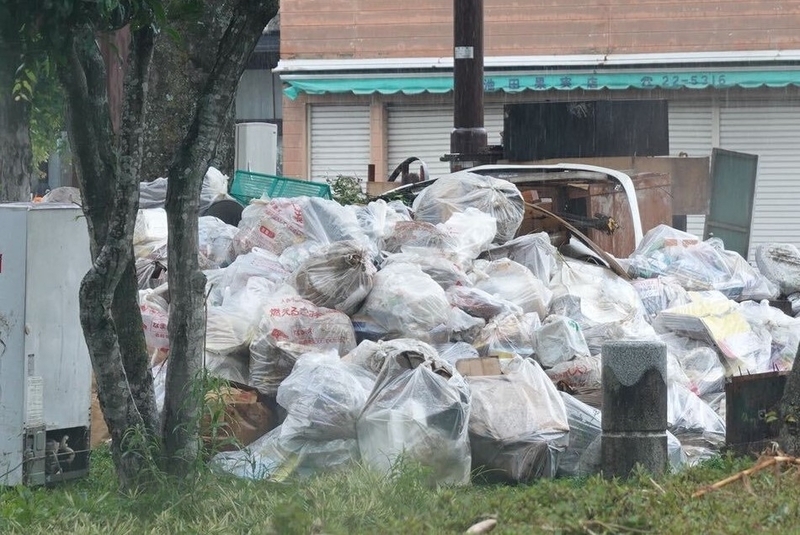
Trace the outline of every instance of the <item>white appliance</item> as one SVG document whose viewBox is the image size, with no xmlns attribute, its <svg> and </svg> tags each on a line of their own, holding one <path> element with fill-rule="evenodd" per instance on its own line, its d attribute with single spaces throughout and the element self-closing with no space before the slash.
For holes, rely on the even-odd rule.
<svg viewBox="0 0 800 535">
<path fill-rule="evenodd" d="M 14 203 L 0 205 L 0 485 L 37 485 L 75 478 L 88 473 L 89 459 L 92 370 L 79 319 L 79 285 L 91 264 L 87 226 L 81 209 L 75 205 Z"/>
<path fill-rule="evenodd" d="M 276 124 L 255 122 L 237 123 L 235 133 L 235 169 L 248 171 L 271 175 L 275 175 L 277 170 L 278 140 L 278 129 Z"/>
</svg>

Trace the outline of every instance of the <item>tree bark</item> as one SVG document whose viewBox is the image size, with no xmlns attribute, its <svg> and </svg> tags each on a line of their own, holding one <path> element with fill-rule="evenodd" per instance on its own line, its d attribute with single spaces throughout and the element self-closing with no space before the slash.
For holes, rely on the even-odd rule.
<svg viewBox="0 0 800 535">
<path fill-rule="evenodd" d="M 158 40 L 155 47 L 153 65 L 149 79 L 151 90 L 162 97 L 150 103 L 150 114 L 145 131 L 145 159 L 142 169 L 142 180 L 149 180 L 166 176 L 182 140 L 187 133 L 195 115 L 202 90 L 215 64 L 219 44 L 226 30 L 233 11 L 234 0 L 222 0 L 211 4 L 207 2 L 200 16 L 184 16 L 169 22 L 180 36 L 180 40 L 165 37 Z M 233 167 L 234 110 L 232 106 L 223 127 L 224 133 L 217 148 L 217 156 L 214 165 L 224 172 L 230 174 Z"/>
<path fill-rule="evenodd" d="M 799 347 L 792 369 L 787 379 L 780 407 L 781 428 L 779 435 L 779 442 L 784 452 L 793 456 L 800 456 L 800 349 Z"/>
<path fill-rule="evenodd" d="M 199 198 L 203 177 L 215 153 L 225 120 L 230 111 L 238 82 L 264 27 L 278 9 L 278 1 L 239 0 L 233 4 L 233 12 L 217 50 L 216 61 L 202 91 L 195 115 L 170 167 L 166 206 L 169 228 L 168 255 L 173 261 L 168 272 L 171 299 L 169 317 L 170 350 L 163 430 L 165 452 L 169 458 L 168 469 L 174 473 L 184 473 L 198 455 L 198 419 L 203 393 L 196 383 L 202 364 L 205 330 L 204 298 L 205 278 L 199 268 L 197 257 L 198 235 Z"/>
<path fill-rule="evenodd" d="M 99 401 L 112 437 L 112 455 L 121 485 L 129 488 L 138 484 L 152 462 L 153 431 L 159 427 L 152 413 L 152 377 L 141 377 L 141 363 L 147 363 L 146 351 L 136 354 L 144 345 L 140 314 L 136 322 L 132 307 L 136 305 L 135 292 L 132 301 L 128 285 L 121 283 L 126 275 L 126 284 L 133 278 L 133 253 L 132 240 L 138 206 L 138 167 L 141 163 L 141 121 L 146 109 L 147 84 L 140 74 L 148 68 L 152 50 L 153 34 L 150 26 L 135 32 L 130 85 L 125 107 L 126 128 L 117 143 L 113 133 L 107 95 L 105 66 L 92 28 L 87 25 L 75 29 L 66 39 L 66 61 L 59 64 L 59 77 L 64 85 L 69 103 L 67 121 L 83 198 L 83 207 L 89 229 L 93 266 L 83 280 L 80 291 L 81 321 L 97 382 Z"/>
<path fill-rule="evenodd" d="M 16 70 L 21 62 L 21 52 L 0 36 L 0 202 L 30 201 L 32 175 L 32 155 L 29 124 L 29 105 L 23 101 L 15 101 L 12 93 Z"/>
</svg>

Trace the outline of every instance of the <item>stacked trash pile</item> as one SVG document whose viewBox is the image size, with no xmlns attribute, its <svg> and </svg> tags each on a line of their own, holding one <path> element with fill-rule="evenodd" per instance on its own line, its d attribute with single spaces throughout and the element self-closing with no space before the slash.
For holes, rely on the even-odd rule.
<svg viewBox="0 0 800 535">
<path fill-rule="evenodd" d="M 201 217 L 200 256 L 208 277 L 207 367 L 213 374 L 275 398 L 284 415 L 282 423 L 241 450 L 217 455 L 215 464 L 239 476 L 257 478 L 307 475 L 357 462 L 388 472 L 401 456 L 427 465 L 436 483 L 466 484 L 476 469 L 490 479 L 509 481 L 596 473 L 600 468 L 600 348 L 606 340 L 662 340 L 668 345 L 670 459 L 675 469 L 712 454 L 724 441 L 724 377 L 790 367 L 800 339 L 800 322 L 759 301 L 776 297 L 779 289 L 738 255 L 724 249 L 718 240 L 703 241 L 663 225 L 650 231 L 625 264 L 634 280 L 630 282 L 601 266 L 561 256 L 544 233 L 515 237 L 525 216 L 521 192 L 508 181 L 466 173 L 440 178 L 416 198 L 412 206 L 378 200 L 363 206 L 342 206 L 334 201 L 305 197 L 255 200 L 245 208 L 238 228 Z M 136 249 L 140 264 L 140 299 L 157 381 L 164 379 L 159 367 L 169 353 L 166 331 L 168 297 L 162 272 L 148 271 L 151 265 L 169 266 L 164 254 L 165 226 L 160 212 L 142 209 L 137 226 Z"/>
</svg>

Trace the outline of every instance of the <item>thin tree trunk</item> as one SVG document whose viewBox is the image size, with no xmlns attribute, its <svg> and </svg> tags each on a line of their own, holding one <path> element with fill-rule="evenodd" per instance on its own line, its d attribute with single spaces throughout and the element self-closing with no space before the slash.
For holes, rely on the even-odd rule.
<svg viewBox="0 0 800 535">
<path fill-rule="evenodd" d="M 174 473 L 184 473 L 197 456 L 199 444 L 198 435 L 198 419 L 203 393 L 196 383 L 202 364 L 205 331 L 204 304 L 205 278 L 199 268 L 197 257 L 198 236 L 199 198 L 203 177 L 213 157 L 242 72 L 266 24 L 277 11 L 278 1 L 239 0 L 220 43 L 215 64 L 204 87 L 192 124 L 180 147 L 170 168 L 166 206 L 169 228 L 168 256 L 172 259 L 168 273 L 171 298 L 169 324 L 170 343 L 164 421 L 164 448 L 169 460 L 166 467 Z"/>
<path fill-rule="evenodd" d="M 11 44 L 6 42 L 0 36 L 0 202 L 26 201 L 30 199 L 32 170 L 32 157 L 29 123 L 29 105 L 23 101 L 15 101 L 12 91 L 15 80 L 15 72 L 21 61 L 21 54 Z"/>
<path fill-rule="evenodd" d="M 127 255 L 127 263 L 125 271 L 116 289 L 113 304 L 113 314 L 117 324 L 123 363 L 131 392 L 138 409 L 143 416 L 148 435 L 152 440 L 160 443 L 160 420 L 155 399 L 152 375 L 150 371 L 140 309 L 138 305 L 138 283 L 135 270 L 135 260 L 131 232 Z M 133 32 L 123 84 L 120 145 L 121 161 L 121 175 L 125 181 L 136 185 L 136 190 L 130 198 L 129 215 L 135 223 L 138 207 L 138 187 L 144 154 L 144 131 L 148 112 L 149 76 L 155 44 L 155 36 L 152 28 L 148 27 Z M 112 109 L 112 125 L 114 114 Z"/>
<path fill-rule="evenodd" d="M 151 414 L 141 413 L 124 363 L 138 359 L 146 362 L 146 352 L 134 356 L 126 339 L 120 338 L 120 332 L 136 338 L 132 325 L 117 326 L 114 316 L 114 301 L 124 275 L 131 272 L 133 263 L 132 239 L 138 205 L 138 179 L 136 167 L 141 158 L 141 123 L 133 122 L 134 128 L 121 137 L 121 151 L 115 147 L 109 112 L 104 64 L 91 27 L 78 28 L 67 40 L 67 61 L 59 66 L 59 76 L 66 90 L 69 104 L 68 124 L 83 197 L 83 207 L 89 228 L 93 265 L 80 288 L 81 321 L 97 381 L 99 401 L 112 437 L 112 454 L 122 487 L 135 486 L 151 464 L 153 436 L 148 432 L 158 427 Z M 146 84 L 131 84 L 132 93 L 127 103 L 126 120 L 134 121 L 145 113 Z M 136 72 L 149 62 L 148 47 L 152 52 L 152 29 L 143 28 L 134 39 L 144 57 L 137 59 Z M 124 321 L 130 318 L 131 302 L 116 302 L 118 319 Z M 147 390 L 147 380 L 137 390 L 137 394 Z M 135 324 L 141 337 L 141 317 Z M 120 297 L 131 297 L 121 289 Z M 134 364 L 132 376 L 139 369 Z M 149 389 L 152 397 L 152 378 Z M 149 403 L 142 405 L 149 411 Z"/>
</svg>

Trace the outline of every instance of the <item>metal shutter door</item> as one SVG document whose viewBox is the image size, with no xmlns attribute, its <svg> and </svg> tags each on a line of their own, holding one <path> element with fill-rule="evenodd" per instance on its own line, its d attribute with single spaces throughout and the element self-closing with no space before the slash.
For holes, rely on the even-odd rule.
<svg viewBox="0 0 800 535">
<path fill-rule="evenodd" d="M 670 156 L 677 156 L 682 152 L 691 157 L 711 156 L 712 146 L 713 115 L 710 101 L 694 102 L 669 101 L 668 109 Z M 698 236 L 702 239 L 705 222 L 705 215 L 687 215 L 687 232 Z"/>
<path fill-rule="evenodd" d="M 414 155 L 425 162 L 432 177 L 450 173 L 449 162 L 439 161 L 443 155 L 450 152 L 450 137 L 453 121 L 453 108 L 449 105 L 417 105 L 413 106 L 392 105 L 388 106 L 388 164 L 387 175 L 391 173 L 402 161 Z M 500 144 L 500 133 L 503 127 L 503 104 L 485 104 L 485 127 L 487 131 L 489 144 Z"/>
<path fill-rule="evenodd" d="M 800 181 L 798 177 L 800 166 L 800 103 L 749 102 L 745 103 L 732 103 L 720 109 L 720 144 L 722 148 L 759 155 L 758 174 L 751 232 L 749 259 L 753 257 L 757 245 L 773 242 L 786 242 L 800 245 L 800 212 L 797 207 L 797 201 L 800 197 Z"/>
<path fill-rule="evenodd" d="M 370 112 L 368 106 L 342 106 L 312 105 L 311 110 L 311 135 L 310 158 L 311 180 L 323 182 L 328 178 L 334 178 L 338 175 L 356 176 L 366 181 L 368 165 L 370 161 Z"/>
</svg>

